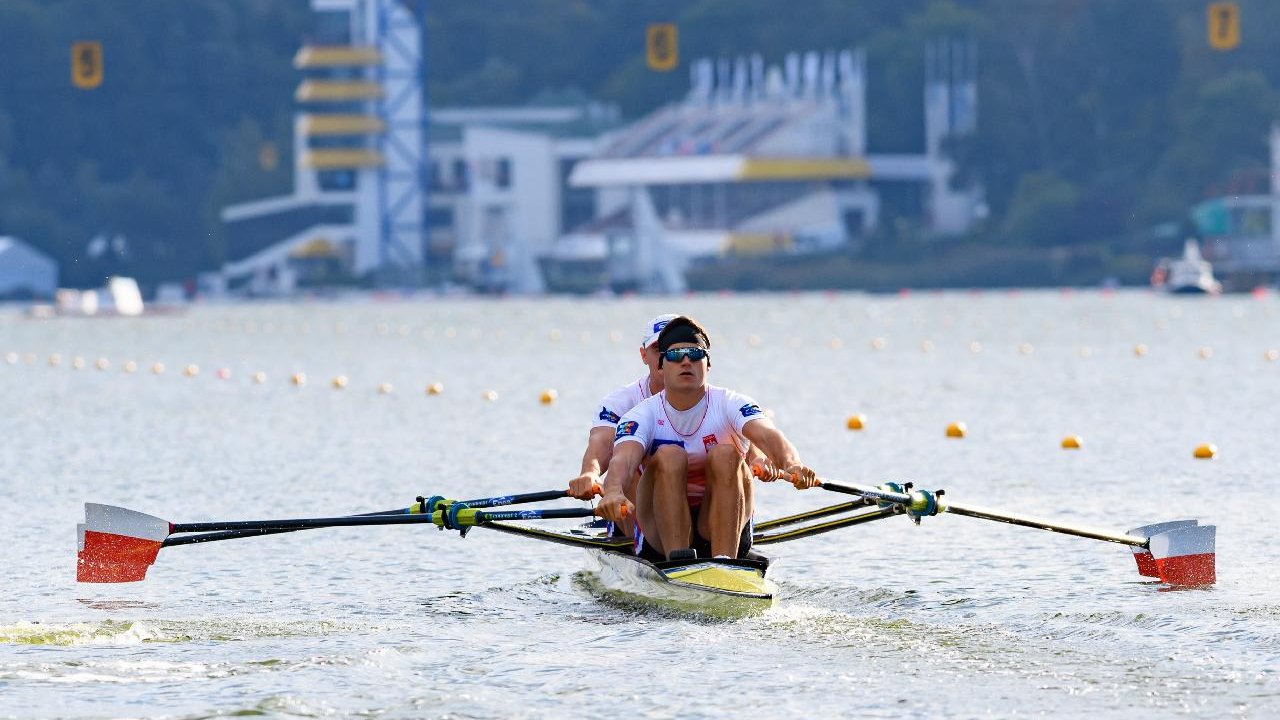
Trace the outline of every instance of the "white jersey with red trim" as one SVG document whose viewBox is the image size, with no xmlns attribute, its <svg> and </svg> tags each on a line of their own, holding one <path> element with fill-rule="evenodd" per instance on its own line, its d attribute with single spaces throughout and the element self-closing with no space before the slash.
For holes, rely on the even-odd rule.
<svg viewBox="0 0 1280 720">
<path fill-rule="evenodd" d="M 592 423 L 592 428 L 603 427 L 615 428 L 621 417 L 643 401 L 651 396 L 649 388 L 649 375 L 647 374 L 638 380 L 618 388 L 603 398 L 596 416 Z"/>
<path fill-rule="evenodd" d="M 691 506 L 699 506 L 705 493 L 705 460 L 710 448 L 722 443 L 731 443 L 744 457 L 751 445 L 742 431 L 748 422 L 766 417 L 762 409 L 750 397 L 722 387 L 707 385 L 704 399 L 688 411 L 677 411 L 667 402 L 665 390 L 638 404 L 619 420 L 615 434 L 615 447 L 622 442 L 638 442 L 645 448 L 645 457 L 650 457 L 661 445 L 672 444 L 683 448 L 688 456 L 687 496 Z"/>
</svg>

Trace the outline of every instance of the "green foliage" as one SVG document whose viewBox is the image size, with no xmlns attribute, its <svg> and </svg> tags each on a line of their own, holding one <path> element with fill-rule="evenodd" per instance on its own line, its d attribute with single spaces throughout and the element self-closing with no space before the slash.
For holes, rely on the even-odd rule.
<svg viewBox="0 0 1280 720">
<path fill-rule="evenodd" d="M 1189 208 L 1214 193 L 1259 191 L 1255 181 L 1265 166 L 1267 128 L 1280 117 L 1280 57 L 1272 40 L 1280 33 L 1280 2 L 1239 0 L 1243 43 L 1231 53 L 1214 52 L 1207 46 L 1204 3 L 1113 0 L 479 0 L 412 3 L 426 9 L 429 97 L 433 106 L 525 103 L 548 91 L 575 91 L 618 104 L 633 118 L 684 95 L 691 59 L 759 53 L 775 64 L 788 52 L 863 47 L 868 53 L 871 152 L 918 152 L 923 148 L 922 89 L 925 46 L 940 39 L 971 39 L 978 47 L 979 119 L 975 135 L 949 143 L 962 180 L 983 184 L 997 241 L 1032 248 L 1142 235 L 1143 227 L 1183 220 Z M 59 258 L 67 283 L 97 284 L 106 268 L 84 256 L 87 239 L 99 233 L 124 234 L 132 243 L 129 257 L 113 261 L 146 280 L 182 278 L 223 260 L 219 210 L 228 203 L 288 192 L 294 87 L 301 79 L 290 60 L 312 27 L 307 0 L 7 0 L 0 2 L 0 44 L 7 52 L 0 70 L 0 232 L 19 235 Z M 886 201 L 881 231 L 866 251 L 887 258 L 917 258 L 928 243 L 909 218 L 919 203 Z M 658 21 L 678 24 L 681 66 L 669 74 L 648 71 L 643 55 L 645 26 Z M 69 83 L 69 46 L 77 40 L 101 40 L 105 53 L 105 83 L 94 91 L 75 90 Z M 276 169 L 263 169 L 257 154 L 269 142 L 280 156 Z"/>
<path fill-rule="evenodd" d="M 1079 203 L 1079 192 L 1073 184 L 1047 172 L 1038 172 L 1023 176 L 1015 192 L 1005 219 L 1003 233 L 1006 239 L 1013 244 L 1063 245 L 1080 240 L 1074 233 L 1072 221 Z"/>
</svg>

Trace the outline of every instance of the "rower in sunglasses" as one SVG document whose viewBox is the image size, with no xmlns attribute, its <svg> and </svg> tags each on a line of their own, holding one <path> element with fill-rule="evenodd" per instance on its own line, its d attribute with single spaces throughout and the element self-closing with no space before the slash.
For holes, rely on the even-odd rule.
<svg viewBox="0 0 1280 720">
<path fill-rule="evenodd" d="M 657 340 L 664 389 L 622 416 L 615 431 L 614 450 L 599 507 L 604 517 L 616 522 L 623 519 L 627 502 L 621 480 L 644 468 L 635 496 L 636 554 L 652 559 L 687 557 L 744 557 L 751 547 L 753 504 L 753 474 L 746 458 L 752 446 L 763 452 L 769 463 L 791 473 L 798 487 L 813 487 L 818 481 L 813 470 L 802 464 L 794 446 L 750 397 L 706 382 L 711 363 L 709 337 L 695 320 L 682 316 L 669 321 Z"/>
</svg>

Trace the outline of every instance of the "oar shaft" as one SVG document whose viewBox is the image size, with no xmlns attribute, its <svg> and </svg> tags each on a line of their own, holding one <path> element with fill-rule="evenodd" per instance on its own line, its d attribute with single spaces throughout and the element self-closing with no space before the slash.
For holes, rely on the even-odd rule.
<svg viewBox="0 0 1280 720">
<path fill-rule="evenodd" d="M 565 490 L 550 490 L 545 491 L 460 501 L 470 507 L 482 508 L 550 501 L 569 497 L 569 492 Z"/>
<path fill-rule="evenodd" d="M 969 505 L 940 501 L 938 511 L 1050 531 L 1080 537 L 1105 541 L 1137 547 L 1147 547 L 1148 539 L 1144 537 L 1055 522 L 1039 518 Z"/>
<path fill-rule="evenodd" d="M 1146 548 L 1148 540 L 1144 537 L 1055 522 L 1041 518 L 982 507 L 950 502 L 938 496 L 937 501 L 937 512 L 943 512 L 1051 531 L 1081 537 Z M 843 484 L 824 481 L 820 486 L 824 489 L 863 497 L 868 503 L 887 502 L 909 508 L 919 504 L 919 500 L 910 493 L 900 493 L 878 488 L 849 484 Z"/>
<path fill-rule="evenodd" d="M 170 533 L 190 533 L 244 531 L 284 531 L 311 528 L 419 524 L 444 525 L 446 511 L 437 511 L 429 515 L 384 515 L 242 521 L 222 521 L 195 523 L 176 523 L 171 526 Z M 595 515 L 595 510 L 590 508 L 548 509 L 544 510 L 485 511 L 467 508 L 457 513 L 457 520 L 466 526 L 479 525 L 492 521 L 549 519 L 590 517 Z"/>
</svg>

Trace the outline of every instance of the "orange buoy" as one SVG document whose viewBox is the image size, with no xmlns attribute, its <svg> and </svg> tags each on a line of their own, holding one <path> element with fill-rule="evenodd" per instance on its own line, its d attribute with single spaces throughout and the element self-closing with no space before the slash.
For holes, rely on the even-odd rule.
<svg viewBox="0 0 1280 720">
<path fill-rule="evenodd" d="M 946 437 L 958 439 L 966 437 L 967 427 L 964 422 L 953 422 L 947 426 L 945 433 Z"/>
<path fill-rule="evenodd" d="M 855 431 L 859 431 L 864 429 L 866 421 L 866 417 L 862 414 L 854 414 L 847 419 L 846 424 L 847 429 Z"/>
</svg>

